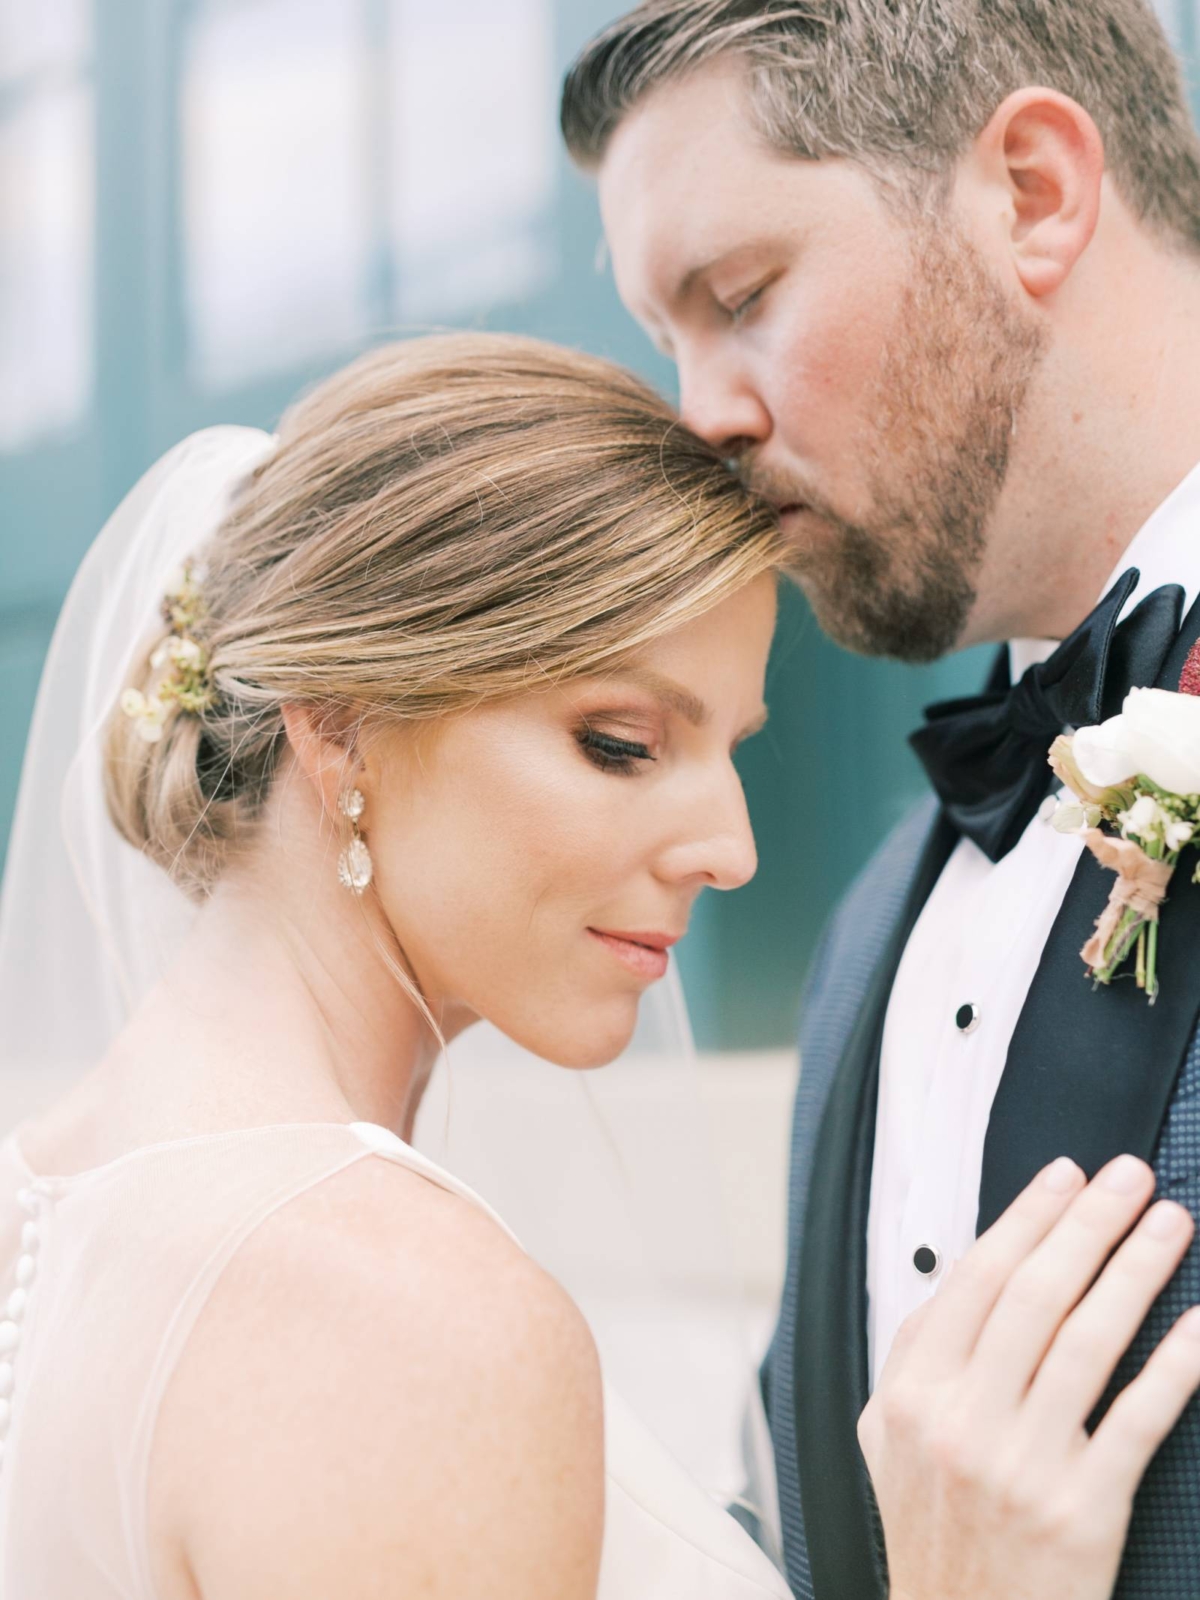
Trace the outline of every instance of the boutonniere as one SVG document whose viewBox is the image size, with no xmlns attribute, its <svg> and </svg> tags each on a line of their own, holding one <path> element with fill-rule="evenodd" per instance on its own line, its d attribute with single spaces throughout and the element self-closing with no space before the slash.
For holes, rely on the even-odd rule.
<svg viewBox="0 0 1200 1600">
<path fill-rule="evenodd" d="M 1107 985 L 1131 961 L 1138 985 L 1153 1003 L 1158 994 L 1157 961 L 1160 910 L 1182 853 L 1200 836 L 1200 644 L 1189 655 L 1178 692 L 1156 689 L 1132 689 L 1118 717 L 1058 738 L 1050 751 L 1050 765 L 1071 794 L 1061 797 L 1053 821 L 1061 832 L 1082 834 L 1085 844 L 1102 864 L 1118 874 L 1107 905 L 1081 955 L 1097 983 Z M 1190 881 L 1200 885 L 1200 865 Z"/>
</svg>

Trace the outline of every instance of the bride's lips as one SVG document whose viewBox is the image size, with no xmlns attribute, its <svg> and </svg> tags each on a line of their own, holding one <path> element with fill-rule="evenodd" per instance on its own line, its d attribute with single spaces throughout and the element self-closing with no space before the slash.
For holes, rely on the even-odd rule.
<svg viewBox="0 0 1200 1600">
<path fill-rule="evenodd" d="M 603 945 L 635 975 L 652 980 L 661 979 L 669 968 L 667 952 L 681 937 L 654 932 L 634 932 L 588 928 L 588 933 Z"/>
</svg>

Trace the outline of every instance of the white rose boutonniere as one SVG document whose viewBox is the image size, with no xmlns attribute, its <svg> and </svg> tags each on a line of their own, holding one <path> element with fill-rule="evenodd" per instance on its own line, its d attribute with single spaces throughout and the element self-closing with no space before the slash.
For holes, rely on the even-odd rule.
<svg viewBox="0 0 1200 1600">
<path fill-rule="evenodd" d="M 1131 690 L 1120 715 L 1099 726 L 1079 729 L 1073 738 L 1074 759 L 1081 773 L 1090 782 L 1107 786 L 1129 780 L 1131 773 L 1145 776 L 1160 790 L 1179 795 L 1200 794 L 1200 697 L 1153 688 Z"/>
<path fill-rule="evenodd" d="M 1056 823 L 1065 831 L 1082 831 L 1086 844 L 1101 863 L 1118 874 L 1110 899 L 1081 955 L 1098 983 L 1109 984 L 1129 958 L 1134 957 L 1136 980 L 1153 1004 L 1158 992 L 1157 965 L 1159 913 L 1180 856 L 1200 829 L 1200 697 L 1158 689 L 1133 689 L 1125 701 L 1121 714 L 1098 726 L 1082 728 L 1054 742 L 1049 762 L 1075 800 L 1060 807 Z M 1200 867 L 1191 880 L 1200 883 Z"/>
</svg>

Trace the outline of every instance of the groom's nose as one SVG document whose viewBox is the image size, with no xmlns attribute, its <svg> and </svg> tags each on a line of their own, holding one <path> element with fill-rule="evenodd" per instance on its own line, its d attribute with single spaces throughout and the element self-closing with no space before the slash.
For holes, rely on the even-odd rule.
<svg viewBox="0 0 1200 1600">
<path fill-rule="evenodd" d="M 680 356 L 678 362 L 681 416 L 686 425 L 726 456 L 738 457 L 748 450 L 765 442 L 771 432 L 770 415 L 747 375 L 726 353 L 718 351 Z"/>
</svg>

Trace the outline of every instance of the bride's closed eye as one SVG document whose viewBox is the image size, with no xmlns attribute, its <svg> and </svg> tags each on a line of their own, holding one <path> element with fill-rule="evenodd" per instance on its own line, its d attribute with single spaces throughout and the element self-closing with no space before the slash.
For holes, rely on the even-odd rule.
<svg viewBox="0 0 1200 1600">
<path fill-rule="evenodd" d="M 575 735 L 579 745 L 588 760 L 602 771 L 632 776 L 638 769 L 639 763 L 655 760 L 648 747 L 641 743 L 616 737 L 585 725 Z"/>
</svg>

